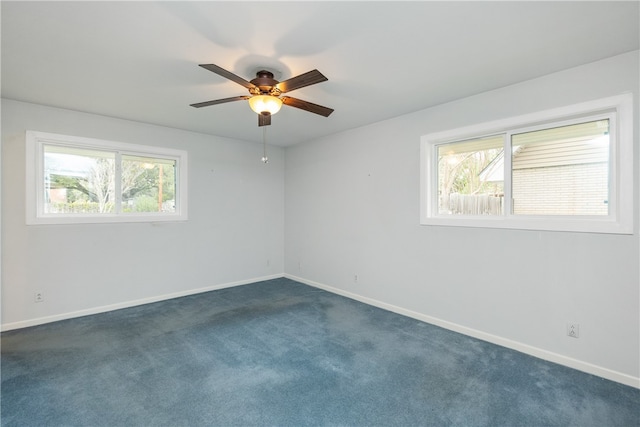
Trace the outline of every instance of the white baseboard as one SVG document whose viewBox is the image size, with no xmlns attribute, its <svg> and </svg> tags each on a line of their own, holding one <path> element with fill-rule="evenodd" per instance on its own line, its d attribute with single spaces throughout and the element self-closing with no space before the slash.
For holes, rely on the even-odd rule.
<svg viewBox="0 0 640 427">
<path fill-rule="evenodd" d="M 107 312 L 171 299 L 202 293 L 232 287 L 244 285 L 283 277 L 283 273 L 221 284 L 195 289 L 168 294 L 102 306 L 71 312 L 48 316 L 16 322 L 1 324 L 0 329 L 1 332 L 28 327 L 79 317 Z"/>
<path fill-rule="evenodd" d="M 474 329 L 399 307 L 303 278 L 288 274 L 271 275 L 168 294 L 71 312 L 22 321 L 3 324 L 0 327 L 1 332 L 28 327 L 79 317 L 147 304 L 226 288 L 238 286 L 284 277 L 373 306 L 447 329 L 456 332 L 521 352 L 529 355 L 636 388 L 640 388 L 640 378 L 635 377 L 539 348 Z"/>
<path fill-rule="evenodd" d="M 326 285 L 285 273 L 284 277 L 352 299 L 373 306 L 447 329 L 456 332 L 511 349 L 548 361 L 633 387 L 640 388 L 640 378 L 635 377 L 586 362 L 498 336 L 416 312 Z"/>
</svg>

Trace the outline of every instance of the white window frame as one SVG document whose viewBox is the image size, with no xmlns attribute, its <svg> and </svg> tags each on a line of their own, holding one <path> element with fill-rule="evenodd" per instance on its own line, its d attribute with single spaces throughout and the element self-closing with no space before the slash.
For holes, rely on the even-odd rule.
<svg viewBox="0 0 640 427">
<path fill-rule="evenodd" d="M 452 226 L 581 232 L 624 234 L 633 234 L 634 224 L 633 212 L 634 204 L 633 159 L 633 99 L 630 93 L 620 95 L 544 111 L 421 136 L 420 224 L 425 225 Z M 509 153 L 511 145 L 510 137 L 512 133 L 544 128 L 579 121 L 587 121 L 591 118 L 606 116 L 610 119 L 610 148 L 609 215 L 589 216 L 515 215 L 511 213 L 511 156 L 505 156 L 505 214 L 492 216 L 442 215 L 438 213 L 437 147 L 442 144 L 496 135 L 505 134 L 504 153 Z"/>
<path fill-rule="evenodd" d="M 184 221 L 188 220 L 187 209 L 187 170 L 188 156 L 186 151 L 168 148 L 133 144 L 90 138 L 64 135 L 35 131 L 26 131 L 26 225 L 51 224 L 115 223 L 147 222 L 151 223 L 171 221 Z M 175 191 L 175 212 L 144 212 L 75 214 L 52 214 L 44 212 L 44 145 L 54 145 L 114 152 L 118 160 L 121 155 L 129 155 L 174 160 L 176 164 Z M 116 205 L 120 206 L 120 193 L 116 190 Z"/>
</svg>

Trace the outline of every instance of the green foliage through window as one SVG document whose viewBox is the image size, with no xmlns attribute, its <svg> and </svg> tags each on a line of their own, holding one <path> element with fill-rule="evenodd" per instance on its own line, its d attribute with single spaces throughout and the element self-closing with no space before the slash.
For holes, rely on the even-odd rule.
<svg viewBox="0 0 640 427">
<path fill-rule="evenodd" d="M 45 197 L 45 213 L 85 214 L 90 213 L 104 214 L 118 212 L 118 202 L 121 207 L 119 211 L 124 213 L 143 212 L 175 212 L 176 174 L 176 161 L 172 159 L 164 159 L 121 154 L 114 152 L 85 149 L 54 145 L 44 145 Z M 115 197 L 118 186 L 120 195 Z"/>
</svg>

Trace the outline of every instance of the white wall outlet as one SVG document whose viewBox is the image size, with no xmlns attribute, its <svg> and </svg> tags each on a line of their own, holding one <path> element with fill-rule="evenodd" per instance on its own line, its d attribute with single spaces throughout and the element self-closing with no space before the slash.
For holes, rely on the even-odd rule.
<svg viewBox="0 0 640 427">
<path fill-rule="evenodd" d="M 356 275 L 358 274 L 354 275 L 354 282 L 356 282 L 357 284 L 358 280 L 358 275 Z"/>
<path fill-rule="evenodd" d="M 574 338 L 579 338 L 579 324 L 575 323 L 567 323 L 567 336 Z"/>
<path fill-rule="evenodd" d="M 37 291 L 36 293 L 35 291 L 34 298 L 35 302 L 43 302 L 44 298 L 43 292 L 41 291 Z"/>
</svg>

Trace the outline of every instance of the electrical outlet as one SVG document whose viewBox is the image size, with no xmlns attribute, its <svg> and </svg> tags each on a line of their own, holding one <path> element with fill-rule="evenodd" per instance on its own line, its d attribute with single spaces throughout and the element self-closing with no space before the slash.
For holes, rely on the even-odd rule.
<svg viewBox="0 0 640 427">
<path fill-rule="evenodd" d="M 356 282 L 357 284 L 358 280 L 358 275 L 356 275 L 358 274 L 354 275 L 354 282 Z"/>
<path fill-rule="evenodd" d="M 574 338 L 579 338 L 579 324 L 575 323 L 567 323 L 567 336 Z"/>
<path fill-rule="evenodd" d="M 44 298 L 43 292 L 41 291 L 37 291 L 36 293 L 35 291 L 34 299 L 36 303 L 39 302 L 43 302 Z"/>
</svg>

